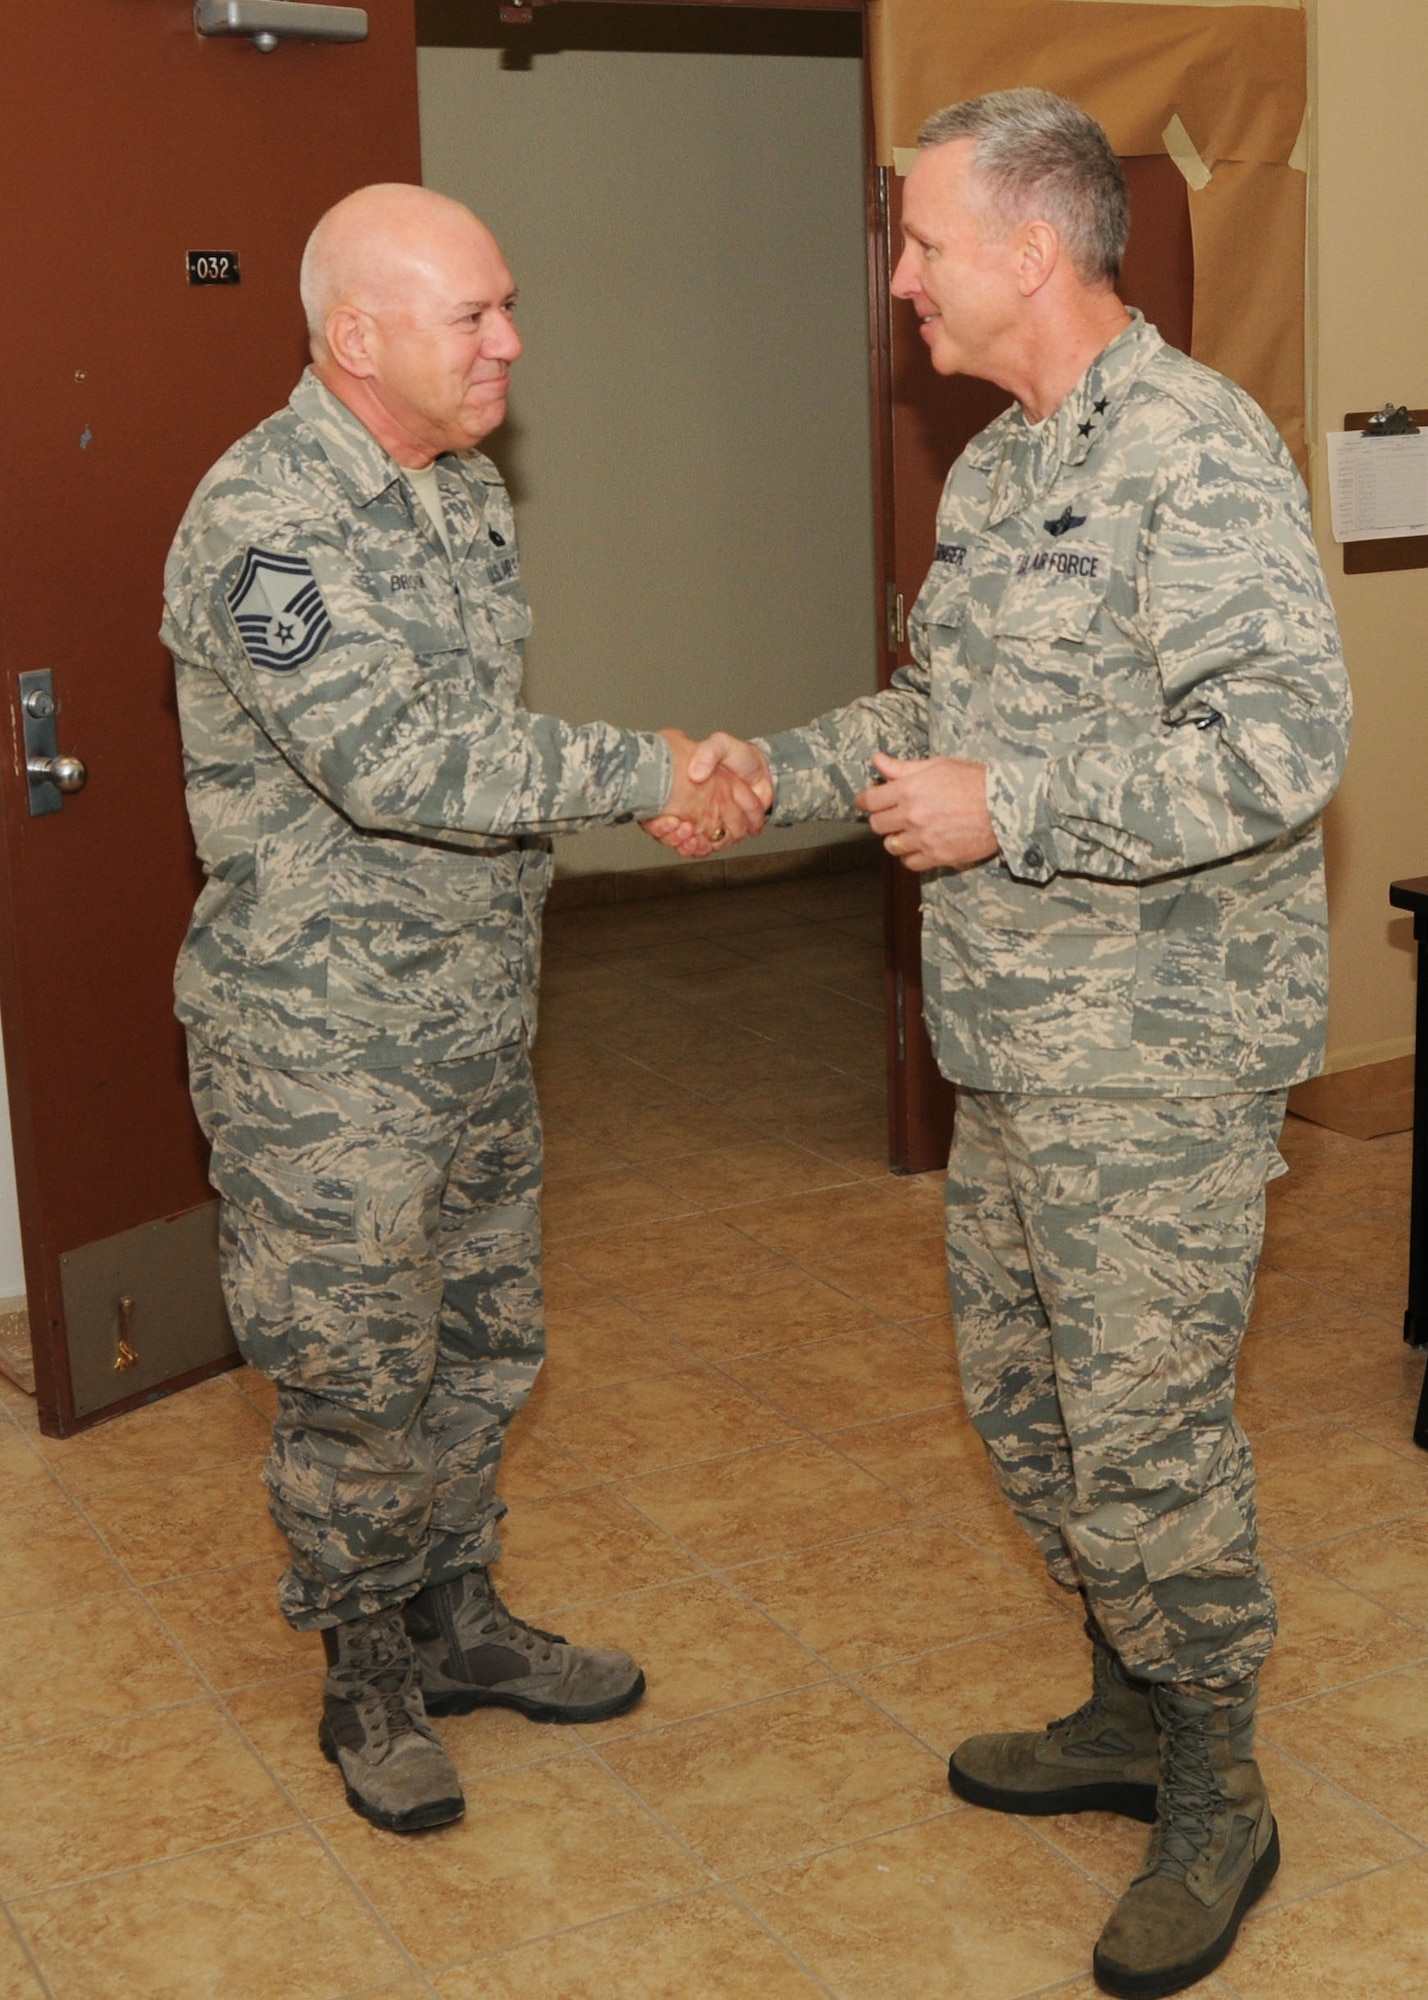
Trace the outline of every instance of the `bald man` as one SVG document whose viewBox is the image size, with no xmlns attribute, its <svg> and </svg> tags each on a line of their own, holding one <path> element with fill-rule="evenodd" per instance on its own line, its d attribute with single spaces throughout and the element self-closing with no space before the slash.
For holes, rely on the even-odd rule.
<svg viewBox="0 0 1428 2000">
<path fill-rule="evenodd" d="M 573 1646 L 510 1615 L 487 1574 L 499 1551 L 497 1477 L 506 1427 L 532 1387 L 544 1351 L 539 1260 L 540 1124 L 528 1059 L 550 834 L 674 812 L 687 817 L 704 852 L 761 824 L 762 801 L 727 770 L 698 787 L 688 780 L 689 739 L 532 715 L 521 702 L 522 643 L 530 628 L 509 500 L 495 466 L 475 448 L 504 420 L 510 365 L 520 356 L 512 280 L 492 235 L 461 205 L 415 186 L 361 189 L 321 218 L 307 247 L 301 280 L 313 360 L 286 406 L 237 443 L 200 483 L 167 563 L 164 639 L 175 660 L 190 814 L 206 879 L 177 965 L 177 1011 L 188 1032 L 194 1104 L 213 1149 L 225 1294 L 241 1352 L 278 1390 L 266 1485 L 292 1557 L 278 1594 L 293 1627 L 321 1632 L 328 1665 L 319 1738 L 357 1813 L 397 1833 L 448 1824 L 464 1811 L 459 1777 L 427 1718 L 501 1704 L 538 1720 L 581 1722 L 619 1714 L 640 1698 L 645 1679 L 627 1654 Z"/>
</svg>

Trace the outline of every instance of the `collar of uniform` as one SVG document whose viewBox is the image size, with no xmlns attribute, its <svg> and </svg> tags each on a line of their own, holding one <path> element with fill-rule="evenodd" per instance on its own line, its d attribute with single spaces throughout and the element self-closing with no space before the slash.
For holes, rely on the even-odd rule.
<svg viewBox="0 0 1428 2000">
<path fill-rule="evenodd" d="M 331 463 L 358 505 L 367 505 L 401 478 L 401 469 L 348 407 L 327 389 L 310 368 L 305 371 L 290 398 L 290 407 L 316 435 Z"/>
<path fill-rule="evenodd" d="M 1157 332 L 1133 306 L 1130 325 L 1100 352 L 1059 407 L 1037 425 L 1029 424 L 1019 407 L 1009 412 L 1001 460 L 994 481 L 989 519 L 992 525 L 1018 511 L 1027 501 L 1047 494 L 1063 467 L 1081 464 L 1091 452 L 1104 425 L 1111 419 L 1125 393 L 1163 343 Z"/>
</svg>

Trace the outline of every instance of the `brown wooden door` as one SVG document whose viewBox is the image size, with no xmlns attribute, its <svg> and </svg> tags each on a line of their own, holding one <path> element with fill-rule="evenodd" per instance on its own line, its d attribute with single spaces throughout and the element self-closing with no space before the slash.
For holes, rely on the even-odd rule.
<svg viewBox="0 0 1428 2000">
<path fill-rule="evenodd" d="M 870 194 L 872 306 L 875 337 L 875 445 L 878 464 L 879 580 L 887 615 L 881 682 L 912 657 L 906 643 L 906 618 L 933 558 L 936 510 L 947 470 L 971 438 L 1010 404 L 1010 396 L 989 384 L 965 377 L 943 378 L 933 372 L 910 307 L 889 297 L 887 286 L 900 238 L 901 180 L 874 167 Z M 885 860 L 890 1158 L 904 1171 L 924 1171 L 944 1163 L 951 1135 L 954 1093 L 937 1069 L 922 1017 L 919 883 L 906 869 Z M 1174 345 L 1189 351 L 1195 268 L 1185 180 L 1167 155 L 1123 160 L 1131 196 L 1133 223 L 1120 290 Z"/>
<path fill-rule="evenodd" d="M 196 480 L 231 441 L 285 399 L 305 359 L 296 283 L 301 244 L 322 209 L 364 181 L 420 178 L 412 0 L 367 0 L 371 37 L 361 46 L 284 45 L 265 55 L 248 42 L 198 39 L 187 0 L 65 0 L 64 6 L 7 6 L 0 29 L 6 108 L 0 127 L 0 259 L 7 305 L 0 323 L 0 428 L 5 460 L 0 558 L 0 996 L 41 1425 L 55 1435 L 225 1364 L 226 1329 L 219 1328 L 205 1153 L 188 1104 L 182 1039 L 172 1015 L 171 973 L 198 879 L 185 815 L 171 667 L 157 640 L 164 555 Z M 56 813 L 29 815 L 16 679 L 42 668 L 53 673 L 60 749 L 85 759 L 89 782 Z M 186 282 L 187 251 L 237 251 L 242 282 L 202 289 Z M 127 1324 L 138 1363 L 119 1370 L 119 1296 L 133 1296 Z M 147 1274 L 136 1294 L 125 1260 L 132 1248 Z"/>
</svg>

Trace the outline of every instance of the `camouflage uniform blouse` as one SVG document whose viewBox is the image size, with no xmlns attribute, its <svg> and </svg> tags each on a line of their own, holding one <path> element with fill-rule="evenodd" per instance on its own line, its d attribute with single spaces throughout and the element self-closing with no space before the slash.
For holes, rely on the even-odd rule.
<svg viewBox="0 0 1428 2000">
<path fill-rule="evenodd" d="M 889 689 L 772 739 L 779 822 L 849 816 L 877 748 L 905 758 L 948 755 L 985 762 L 998 858 L 923 877 L 923 949 L 927 1019 L 943 1071 L 969 1088 L 1180 1096 L 1281 1087 L 1313 1072 L 1321 1061 L 1328 971 L 1320 815 L 1337 784 L 1347 745 L 1351 707 L 1339 640 L 1296 470 L 1266 417 L 1237 387 L 1169 348 L 1137 314 L 1052 415 L 1034 427 L 1016 407 L 977 436 L 951 470 L 939 509 L 936 558 L 911 615 L 914 665 L 898 670 Z"/>
<path fill-rule="evenodd" d="M 395 464 L 361 423 L 308 372 L 285 407 L 237 443 L 201 482 L 167 562 L 163 639 L 175 658 L 190 816 L 206 878 L 176 970 L 177 1011 L 187 1027 L 220 1050 L 282 1068 L 389 1067 L 462 1058 L 511 1043 L 533 1022 L 540 911 L 550 867 L 546 843 L 525 836 L 650 816 L 668 796 L 672 765 L 663 740 L 597 723 L 577 728 L 521 706 L 522 644 L 532 620 L 521 589 L 510 501 L 493 464 L 476 452 L 437 461 L 452 559 Z"/>
</svg>

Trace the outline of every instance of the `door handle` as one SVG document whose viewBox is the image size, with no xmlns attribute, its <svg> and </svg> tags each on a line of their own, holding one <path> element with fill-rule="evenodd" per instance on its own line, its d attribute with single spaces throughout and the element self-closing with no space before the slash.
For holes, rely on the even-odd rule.
<svg viewBox="0 0 1428 2000">
<path fill-rule="evenodd" d="M 19 702 L 30 815 L 39 816 L 61 810 L 65 796 L 82 790 L 88 778 L 84 761 L 71 754 L 59 753 L 56 718 L 58 707 L 49 670 L 26 672 L 19 676 Z"/>
</svg>

